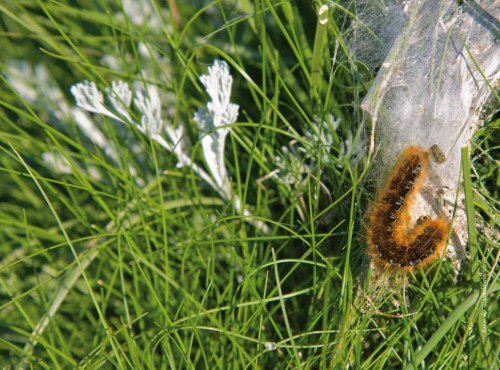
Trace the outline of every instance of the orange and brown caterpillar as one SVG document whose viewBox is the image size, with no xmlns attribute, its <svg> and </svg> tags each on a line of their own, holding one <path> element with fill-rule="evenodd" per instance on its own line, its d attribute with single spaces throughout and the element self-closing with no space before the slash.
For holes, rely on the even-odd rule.
<svg viewBox="0 0 500 370">
<path fill-rule="evenodd" d="M 411 230 L 409 226 L 411 220 L 409 212 L 417 194 L 426 176 L 429 163 L 429 155 L 427 150 L 418 146 L 410 146 L 403 151 L 376 198 L 369 213 L 367 233 L 368 252 L 377 267 L 396 270 L 408 270 L 418 266 L 424 267 L 437 258 L 445 245 L 448 233 L 448 224 L 443 218 L 434 219 L 424 218 Z"/>
</svg>

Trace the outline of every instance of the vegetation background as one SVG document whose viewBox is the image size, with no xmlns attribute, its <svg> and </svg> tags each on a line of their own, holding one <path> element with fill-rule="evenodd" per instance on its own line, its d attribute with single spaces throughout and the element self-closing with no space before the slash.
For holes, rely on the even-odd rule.
<svg viewBox="0 0 500 370">
<path fill-rule="evenodd" d="M 456 276 L 451 262 L 444 259 L 424 271 L 373 280 L 365 253 L 364 214 L 375 191 L 365 175 L 371 163 L 362 150 L 365 133 L 359 105 L 376 73 L 351 57 L 348 45 L 349 27 L 356 15 L 351 2 L 331 3 L 326 29 L 317 33 L 319 1 L 240 0 L 234 1 L 17 0 L 0 2 L 0 279 L 0 365 L 24 368 L 214 369 L 273 368 L 286 369 L 497 368 L 500 349 L 497 302 L 499 249 L 496 243 L 499 198 L 497 101 L 485 110 L 484 127 L 474 136 L 470 156 L 464 153 L 464 185 L 469 222 L 470 255 Z M 177 168 L 178 158 L 136 129 L 97 115 L 91 117 L 107 139 L 102 147 L 95 145 L 70 113 L 76 105 L 69 88 L 82 80 L 94 81 L 102 91 L 113 81 L 154 85 L 161 93 L 164 120 L 174 127 L 183 125 L 192 144 L 189 153 L 194 164 L 207 166 L 200 143 L 200 129 L 192 117 L 208 100 L 199 78 L 216 59 L 227 61 L 233 77 L 232 102 L 240 106 L 238 121 L 231 126 L 224 153 L 232 189 L 256 218 L 265 222 L 270 232 L 251 224 L 188 166 Z M 58 152 L 71 165 L 66 174 L 48 161 L 45 153 Z M 105 151 L 109 146 L 119 154 L 113 161 Z M 323 141 L 318 127 L 323 127 L 330 136 Z"/>
</svg>

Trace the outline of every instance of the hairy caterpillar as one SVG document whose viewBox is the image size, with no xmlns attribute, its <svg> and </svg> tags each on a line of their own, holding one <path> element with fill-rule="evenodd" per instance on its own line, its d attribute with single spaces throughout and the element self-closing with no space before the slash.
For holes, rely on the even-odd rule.
<svg viewBox="0 0 500 370">
<path fill-rule="evenodd" d="M 367 232 L 368 252 L 377 267 L 396 270 L 408 270 L 418 266 L 422 267 L 427 265 L 437 258 L 445 245 L 448 232 L 448 223 L 443 219 L 430 219 L 426 217 L 420 219 L 412 229 L 409 227 L 410 221 L 410 209 L 426 175 L 429 164 L 429 154 L 427 150 L 418 146 L 410 146 L 403 151 L 376 198 L 369 213 Z"/>
</svg>

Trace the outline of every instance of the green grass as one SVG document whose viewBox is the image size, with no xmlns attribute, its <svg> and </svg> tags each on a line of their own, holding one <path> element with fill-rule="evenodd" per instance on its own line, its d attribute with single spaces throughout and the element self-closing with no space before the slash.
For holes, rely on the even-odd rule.
<svg viewBox="0 0 500 370">
<path fill-rule="evenodd" d="M 370 168 L 369 158 L 353 159 L 354 153 L 342 146 L 351 137 L 355 148 L 367 136 L 361 118 L 360 102 L 375 76 L 349 55 L 345 33 L 352 16 L 338 7 L 329 10 L 329 23 L 316 30 L 318 3 L 262 0 L 201 4 L 177 1 L 179 12 L 167 14 L 154 2 L 152 17 L 162 22 L 135 25 L 128 16 L 119 17 L 119 1 L 71 1 L 24 0 L 0 3 L 1 88 L 0 101 L 0 365 L 27 368 L 212 369 L 216 368 L 323 369 L 435 369 L 496 368 L 500 344 L 498 332 L 498 217 L 498 120 L 488 117 L 474 139 L 470 153 L 464 149 L 462 167 L 471 259 L 465 261 L 455 283 L 451 261 L 446 260 L 408 275 L 373 281 L 365 253 L 364 214 L 374 193 L 364 176 Z M 209 99 L 198 78 L 216 58 L 228 61 L 234 81 L 231 101 L 240 105 L 239 116 L 226 141 L 225 156 L 233 193 L 243 200 L 254 218 L 265 222 L 271 230 L 267 234 L 252 224 L 190 167 L 176 168 L 177 158 L 136 129 L 96 115 L 91 117 L 119 153 L 116 161 L 110 160 L 103 149 L 92 144 L 61 105 L 76 106 L 69 90 L 72 85 L 86 79 L 96 82 L 102 91 L 114 80 L 137 81 L 155 85 L 163 94 L 163 119 L 174 126 L 183 125 L 193 145 L 189 152 L 194 163 L 205 166 L 193 113 Z M 49 85 L 38 85 L 39 97 L 32 102 L 21 94 L 7 77 L 11 66 L 22 61 L 47 68 Z M 341 121 L 328 148 L 304 136 L 331 114 Z M 313 163 L 307 173 L 295 173 L 299 180 L 289 185 L 269 176 L 281 163 L 292 169 Z M 72 174 L 58 174 L 41 159 L 44 152 L 60 152 L 70 163 Z M 114 55 L 116 67 L 106 65 L 105 56 Z M 49 94 L 55 86 L 63 93 L 56 99 Z M 40 71 L 31 82 L 44 81 Z"/>
</svg>

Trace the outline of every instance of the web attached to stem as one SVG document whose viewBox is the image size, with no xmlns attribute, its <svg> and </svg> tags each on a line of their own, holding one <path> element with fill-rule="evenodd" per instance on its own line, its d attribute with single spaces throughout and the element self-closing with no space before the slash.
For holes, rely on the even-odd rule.
<svg viewBox="0 0 500 370">
<path fill-rule="evenodd" d="M 414 144 L 427 148 L 433 148 L 443 155 L 431 164 L 428 183 L 421 193 L 413 216 L 417 218 L 422 215 L 445 215 L 450 218 L 461 195 L 456 193 L 459 188 L 460 156 L 461 147 L 468 145 L 474 132 L 479 126 L 481 110 L 488 98 L 492 96 L 499 76 L 500 50 L 498 43 L 500 6 L 494 1 L 459 2 L 448 0 L 415 0 L 403 1 L 356 1 L 356 19 L 353 24 L 350 45 L 355 58 L 362 61 L 369 69 L 380 68 L 374 81 L 362 104 L 368 126 L 368 150 L 375 155 L 373 177 L 379 186 L 386 173 L 403 149 Z M 454 232 L 450 241 L 450 252 L 463 255 L 466 240 L 465 213 L 459 209 L 454 218 Z"/>
</svg>

